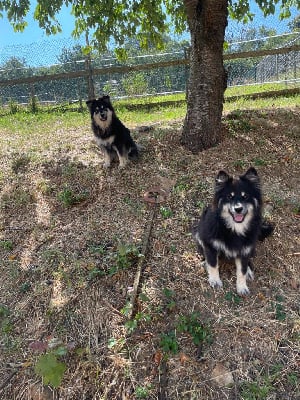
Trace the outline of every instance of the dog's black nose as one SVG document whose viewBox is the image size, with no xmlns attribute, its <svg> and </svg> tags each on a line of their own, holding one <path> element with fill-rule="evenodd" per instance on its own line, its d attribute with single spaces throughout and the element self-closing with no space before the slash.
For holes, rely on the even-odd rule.
<svg viewBox="0 0 300 400">
<path fill-rule="evenodd" d="M 236 213 L 241 213 L 243 211 L 243 207 L 241 206 L 236 206 L 235 205 L 234 210 Z"/>
</svg>

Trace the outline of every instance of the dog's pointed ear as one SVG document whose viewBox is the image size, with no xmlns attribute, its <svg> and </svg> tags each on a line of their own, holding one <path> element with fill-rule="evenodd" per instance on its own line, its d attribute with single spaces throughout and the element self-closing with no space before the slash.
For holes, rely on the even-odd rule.
<svg viewBox="0 0 300 400">
<path fill-rule="evenodd" d="M 254 167 L 250 167 L 246 172 L 245 174 L 241 176 L 242 179 L 246 179 L 256 185 L 259 185 L 260 180 L 257 172 L 255 168 Z"/>
<path fill-rule="evenodd" d="M 230 177 L 225 171 L 221 170 L 216 177 L 215 181 L 216 187 L 222 186 L 229 181 Z"/>
<path fill-rule="evenodd" d="M 86 101 L 86 104 L 89 110 L 91 110 L 91 107 L 92 105 L 95 100 L 96 99 L 94 99 Z"/>
</svg>

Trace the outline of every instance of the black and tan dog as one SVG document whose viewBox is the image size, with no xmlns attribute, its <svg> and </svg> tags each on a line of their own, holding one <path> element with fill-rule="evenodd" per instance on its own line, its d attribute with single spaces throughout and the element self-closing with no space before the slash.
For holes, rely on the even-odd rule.
<svg viewBox="0 0 300 400">
<path fill-rule="evenodd" d="M 119 164 L 121 168 L 125 167 L 129 159 L 136 159 L 139 154 L 138 146 L 137 145 L 132 138 L 130 132 L 118 118 L 113 107 L 109 95 L 105 95 L 97 99 L 89 100 L 86 103 L 90 111 L 92 123 L 91 124 L 96 142 L 103 152 L 105 157 L 104 166 L 106 167 L 110 167 L 112 162 L 117 156 L 119 160 Z"/>
<path fill-rule="evenodd" d="M 263 240 L 273 232 L 273 226 L 267 222 L 262 220 L 262 195 L 260 187 L 260 181 L 257 172 L 254 168 L 250 168 L 245 174 L 240 176 L 236 179 L 230 176 L 224 171 L 220 171 L 216 178 L 214 199 L 213 204 L 205 209 L 198 224 L 193 229 L 193 235 L 198 245 L 199 252 L 204 256 L 209 282 L 212 287 L 222 287 L 222 283 L 219 274 L 218 256 L 222 255 L 235 261 L 237 278 L 236 285 L 238 294 L 245 295 L 250 293 L 246 282 L 247 277 L 253 279 L 253 275 L 251 259 L 254 255 L 256 246 L 258 240 Z"/>
</svg>

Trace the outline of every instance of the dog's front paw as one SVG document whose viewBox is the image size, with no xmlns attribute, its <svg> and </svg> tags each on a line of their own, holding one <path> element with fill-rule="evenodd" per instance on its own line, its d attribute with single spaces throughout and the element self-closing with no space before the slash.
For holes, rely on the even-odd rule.
<svg viewBox="0 0 300 400">
<path fill-rule="evenodd" d="M 237 283 L 237 293 L 242 296 L 245 296 L 250 294 L 250 291 L 248 287 L 245 283 L 241 284 L 242 283 Z"/>
<path fill-rule="evenodd" d="M 209 277 L 209 279 L 208 280 L 211 287 L 218 289 L 222 288 L 223 284 L 220 278 L 213 277 Z"/>
<path fill-rule="evenodd" d="M 210 285 L 214 288 L 221 288 L 223 285 L 219 275 L 219 271 L 218 267 L 211 267 L 210 265 L 206 264 L 206 268 L 208 273 L 208 280 Z"/>
</svg>

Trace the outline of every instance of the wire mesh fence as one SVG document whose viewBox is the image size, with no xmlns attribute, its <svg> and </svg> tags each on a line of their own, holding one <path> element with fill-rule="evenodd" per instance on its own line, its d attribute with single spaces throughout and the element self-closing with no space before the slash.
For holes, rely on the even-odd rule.
<svg viewBox="0 0 300 400">
<path fill-rule="evenodd" d="M 34 96 L 41 103 L 56 103 L 80 101 L 104 93 L 108 93 L 115 98 L 159 95 L 173 93 L 184 93 L 189 72 L 188 49 L 189 44 L 187 40 L 176 43 L 173 50 L 163 53 L 142 54 L 136 50 L 123 64 L 113 57 L 113 52 L 108 52 L 100 55 L 95 52 L 88 56 L 83 53 L 82 48 L 85 44 L 83 40 L 75 41 L 69 38 L 59 40 L 53 39 L 32 44 L 28 46 L 8 46 L 0 50 L 0 100 L 3 105 L 13 102 L 27 104 Z M 277 35 L 274 29 L 243 27 L 244 34 L 232 36 L 227 34 L 227 46 L 224 52 L 224 62 L 228 75 L 227 87 L 242 85 L 253 85 L 271 82 L 294 87 L 300 87 L 300 32 L 296 29 L 291 32 Z M 278 52 L 272 53 L 274 49 L 288 49 L 289 51 Z"/>
</svg>

